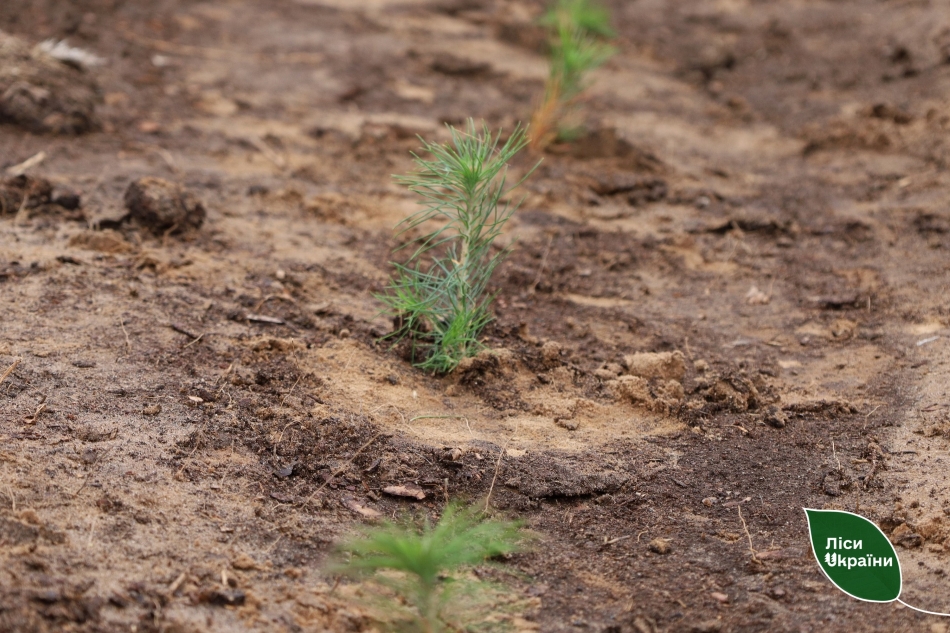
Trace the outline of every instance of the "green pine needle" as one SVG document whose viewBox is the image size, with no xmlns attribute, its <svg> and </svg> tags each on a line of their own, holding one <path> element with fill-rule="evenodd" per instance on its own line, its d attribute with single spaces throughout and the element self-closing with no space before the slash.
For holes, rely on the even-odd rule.
<svg viewBox="0 0 950 633">
<path fill-rule="evenodd" d="M 451 142 L 444 145 L 423 142 L 423 149 L 432 157 L 428 160 L 413 154 L 419 171 L 407 176 L 395 176 L 396 181 L 420 196 L 422 209 L 400 223 L 398 236 L 437 223 L 440 227 L 407 243 L 414 249 L 407 262 L 397 265 L 387 293 L 378 297 L 386 306 L 386 311 L 401 323 L 390 336 L 398 342 L 408 337 L 413 343 L 427 346 L 425 359 L 417 364 L 421 368 L 439 373 L 451 372 L 463 358 L 475 355 L 483 347 L 477 337 L 491 320 L 490 305 L 495 296 L 487 294 L 487 286 L 495 269 L 508 254 L 509 248 L 493 253 L 493 244 L 517 206 L 502 201 L 519 183 L 508 187 L 506 177 L 508 163 L 527 143 L 524 132 L 519 128 L 502 144 L 501 133 L 495 135 L 484 125 L 480 131 L 471 118 L 463 132 L 450 126 Z"/>
<path fill-rule="evenodd" d="M 606 9 L 589 0 L 558 0 L 540 20 L 543 25 L 556 29 L 565 24 L 570 25 L 589 34 L 611 39 L 616 35 L 610 25 L 610 15 Z"/>
</svg>

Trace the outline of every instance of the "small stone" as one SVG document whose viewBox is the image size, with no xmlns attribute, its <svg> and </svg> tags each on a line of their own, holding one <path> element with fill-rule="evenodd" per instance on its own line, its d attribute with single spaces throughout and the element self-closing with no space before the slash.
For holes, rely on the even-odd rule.
<svg viewBox="0 0 950 633">
<path fill-rule="evenodd" d="M 649 542 L 649 549 L 655 553 L 662 555 L 669 554 L 672 550 L 671 542 L 667 539 L 661 538 L 655 538 Z"/>
<path fill-rule="evenodd" d="M 728 595 L 720 592 L 712 592 L 710 595 L 713 599 L 720 603 L 725 604 L 729 602 L 730 600 Z"/>
<path fill-rule="evenodd" d="M 52 202 L 67 210 L 78 210 L 81 206 L 81 198 L 79 194 L 72 192 L 63 192 L 58 194 L 53 198 Z"/>
<path fill-rule="evenodd" d="M 205 208 L 193 193 L 177 184 L 163 179 L 152 177 L 143 177 L 131 183 L 125 193 L 124 201 L 130 217 L 138 221 L 155 234 L 172 233 L 181 233 L 191 229 L 197 229 L 202 225 L 206 216 Z"/>
<path fill-rule="evenodd" d="M 344 328 L 340 330 L 338 336 L 342 339 L 348 338 L 351 334 L 350 330 L 345 328 Z"/>
<path fill-rule="evenodd" d="M 786 597 L 787 593 L 784 589 L 780 588 L 772 588 L 768 593 L 772 598 L 777 600 Z"/>
<path fill-rule="evenodd" d="M 160 414 L 162 410 L 161 404 L 154 404 L 145 406 L 142 411 L 143 415 L 150 416 L 156 416 Z"/>
<path fill-rule="evenodd" d="M 718 498 L 714 497 L 706 497 L 701 501 L 704 506 L 709 507 L 713 506 L 714 504 L 718 503 Z"/>
</svg>

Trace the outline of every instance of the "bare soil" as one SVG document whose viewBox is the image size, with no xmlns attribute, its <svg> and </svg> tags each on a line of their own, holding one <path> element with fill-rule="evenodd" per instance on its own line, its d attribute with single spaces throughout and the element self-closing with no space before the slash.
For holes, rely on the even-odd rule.
<svg viewBox="0 0 950 633">
<path fill-rule="evenodd" d="M 100 101 L 84 135 L 56 135 L 66 114 L 40 110 L 42 126 L 9 117 L 0 127 L 0 168 L 8 169 L 43 151 L 46 158 L 0 186 L 0 372 L 17 363 L 0 388 L 0 631 L 360 631 L 372 626 L 354 597 L 359 587 L 327 576 L 320 567 L 336 541 L 372 517 L 424 512 L 435 516 L 450 497 L 490 503 L 497 512 L 524 520 L 542 539 L 534 551 L 510 557 L 508 582 L 523 604 L 510 626 L 521 631 L 947 631 L 947 621 L 891 604 L 862 604 L 837 591 L 820 573 L 809 547 L 803 507 L 851 509 L 877 522 L 899 546 L 906 602 L 929 610 L 950 611 L 948 442 L 950 183 L 950 17 L 938 2 L 613 0 L 619 54 L 596 73 L 587 103 L 588 134 L 572 145 L 554 145 L 525 186 L 527 197 L 505 236 L 516 248 L 497 276 L 496 319 L 486 333 L 488 352 L 447 377 L 427 376 L 379 339 L 391 329 L 373 295 L 386 287 L 394 227 L 416 204 L 389 176 L 410 170 L 418 133 L 433 141 L 469 116 L 509 130 L 528 117 L 546 76 L 539 2 L 494 0 L 8 0 L 0 4 L 0 28 L 28 44 L 61 37 L 108 60 L 104 66 L 75 72 L 79 86 L 98 85 Z M 201 206 L 204 220 L 150 227 L 147 214 L 126 219 L 125 191 L 143 176 L 169 181 L 185 216 Z M 422 502 L 382 493 L 390 485 L 416 485 L 427 494 Z M 26 107 L 60 103 L 28 89 Z M 524 155 L 512 169 L 521 174 L 539 157 Z"/>
</svg>

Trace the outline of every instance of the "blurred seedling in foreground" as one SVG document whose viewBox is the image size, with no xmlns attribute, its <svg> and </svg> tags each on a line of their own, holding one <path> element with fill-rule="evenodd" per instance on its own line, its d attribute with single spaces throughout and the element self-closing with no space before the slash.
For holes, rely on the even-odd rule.
<svg viewBox="0 0 950 633">
<path fill-rule="evenodd" d="M 391 630 L 436 633 L 444 631 L 494 630 L 504 627 L 504 610 L 517 609 L 510 592 L 499 586 L 476 579 L 471 571 L 474 566 L 483 564 L 493 558 L 522 550 L 530 538 L 517 523 L 487 519 L 476 510 L 449 503 L 434 526 L 427 519 L 420 524 L 409 522 L 399 523 L 387 522 L 380 526 L 366 528 L 338 548 L 339 562 L 329 570 L 366 581 L 364 601 L 376 620 Z"/>
<path fill-rule="evenodd" d="M 582 129 L 580 98 L 588 86 L 587 75 L 614 55 L 617 50 L 607 42 L 614 37 L 608 11 L 590 0 L 557 0 L 540 21 L 549 31 L 550 70 L 542 100 L 532 114 L 530 143 L 533 150 L 542 150 L 556 140 L 571 140 L 579 135 Z"/>
<path fill-rule="evenodd" d="M 395 180 L 421 196 L 422 209 L 399 224 L 397 237 L 417 230 L 426 231 L 434 224 L 436 228 L 399 248 L 414 248 L 406 263 L 395 263 L 396 270 L 386 294 L 378 295 L 395 324 L 395 330 L 387 337 L 399 342 L 407 338 L 413 347 L 413 359 L 418 367 L 439 373 L 450 372 L 463 359 L 474 355 L 483 348 L 477 337 L 491 320 L 490 305 L 495 296 L 486 292 L 492 274 L 511 249 L 492 246 L 518 205 L 506 202 L 508 194 L 524 180 L 509 186 L 506 179 L 508 163 L 527 143 L 523 129 L 517 129 L 502 144 L 501 133 L 494 135 L 485 125 L 479 130 L 471 118 L 463 131 L 450 126 L 451 141 L 443 145 L 423 141 L 423 148 L 432 158 L 427 159 L 414 155 L 418 171 L 407 176 L 397 176 Z"/>
</svg>

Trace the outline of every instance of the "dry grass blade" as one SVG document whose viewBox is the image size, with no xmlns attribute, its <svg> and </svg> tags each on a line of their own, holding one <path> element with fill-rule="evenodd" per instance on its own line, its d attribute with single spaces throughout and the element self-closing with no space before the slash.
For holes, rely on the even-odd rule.
<svg viewBox="0 0 950 633">
<path fill-rule="evenodd" d="M 6 369 L 0 377 L 0 384 L 2 384 L 5 379 L 13 372 L 21 361 L 21 359 L 17 358 L 8 369 Z"/>
</svg>

